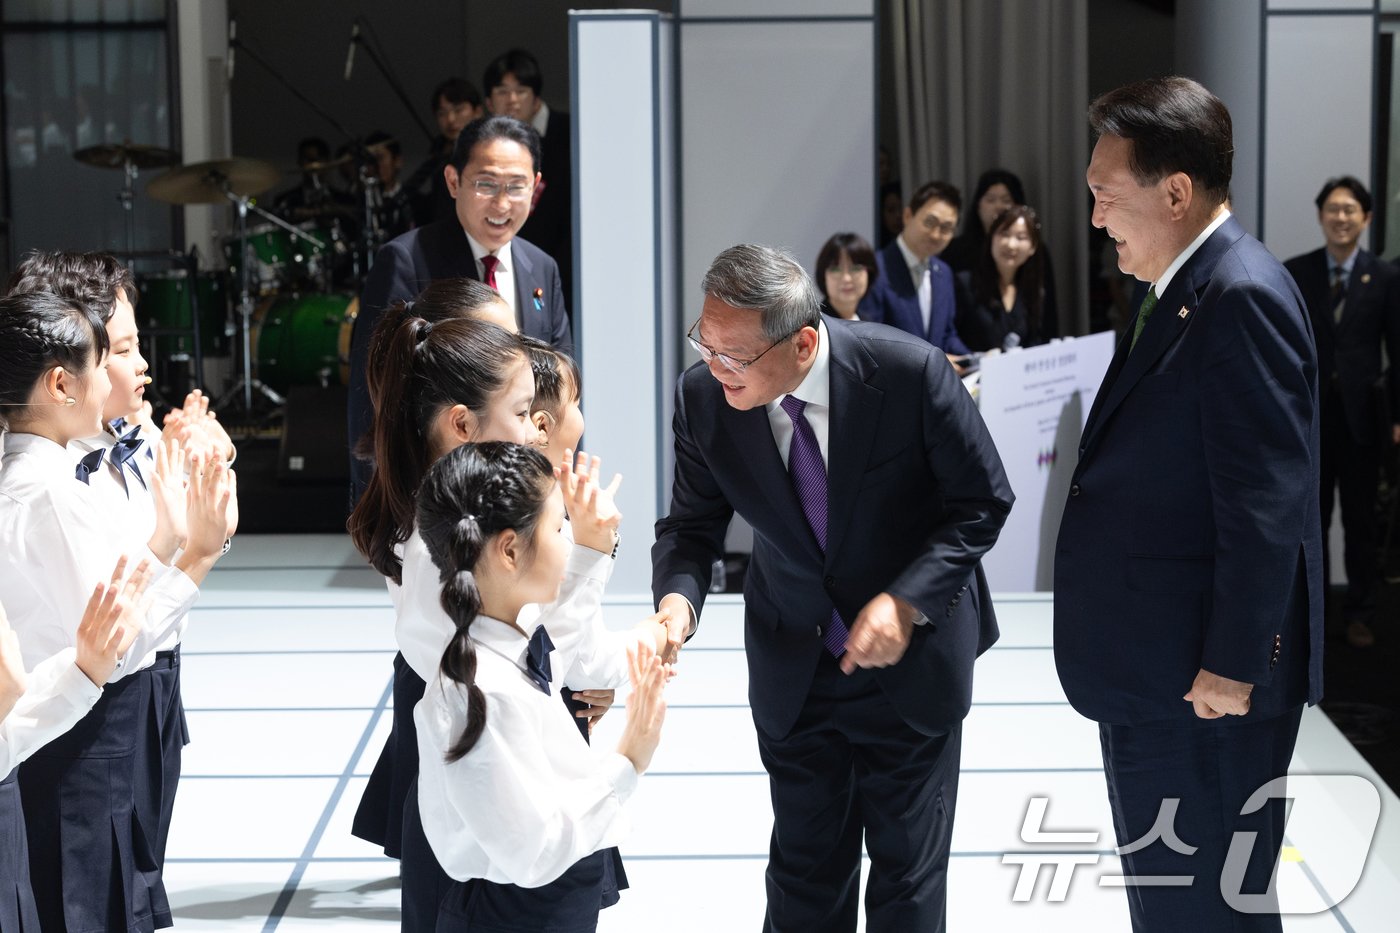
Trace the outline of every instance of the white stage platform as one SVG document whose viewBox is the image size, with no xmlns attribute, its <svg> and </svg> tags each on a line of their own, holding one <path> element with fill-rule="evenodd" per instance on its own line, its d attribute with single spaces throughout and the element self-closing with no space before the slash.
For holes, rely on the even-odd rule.
<svg viewBox="0 0 1400 933">
<path fill-rule="evenodd" d="M 392 621 L 384 586 L 341 536 L 242 536 L 208 581 L 185 640 L 183 682 L 192 742 L 187 748 L 165 873 L 178 929 L 233 931 L 398 929 L 398 864 L 349 834 L 351 817 L 389 728 Z M 1123 890 L 1099 885 L 1100 876 L 1120 875 L 1099 759 L 1097 729 L 1067 706 L 1054 672 L 1048 595 L 999 597 L 1002 640 L 979 662 L 973 711 L 966 722 L 950 881 L 950 930 L 1127 931 Z M 683 654 L 679 677 L 668 690 L 669 711 L 662 746 L 631 804 L 635 830 L 622 850 L 632 888 L 600 918 L 600 931 L 672 931 L 751 930 L 762 926 L 764 869 L 772 814 L 747 705 L 741 602 L 736 596 L 711 599 L 699 633 Z M 1400 909 L 1400 809 L 1393 795 L 1319 710 L 1305 712 L 1293 773 L 1362 775 L 1381 791 L 1381 824 L 1360 884 L 1341 904 L 1320 914 L 1285 918 L 1285 931 L 1372 931 L 1392 929 Z M 1280 887 L 1322 898 L 1364 809 L 1350 795 L 1291 823 Z M 1038 847 L 1045 851 L 1097 856 L 1097 864 L 1080 866 L 1062 903 L 1048 899 L 1051 869 L 1044 868 L 1028 901 L 1013 898 L 1020 867 L 1002 859 L 1034 852 L 1019 836 L 1030 800 L 1049 797 L 1044 831 L 1098 831 L 1098 844 Z M 608 623 L 623 628 L 650 610 L 644 598 L 610 600 Z M 612 742 L 626 715 L 619 707 L 600 723 L 594 743 Z"/>
</svg>

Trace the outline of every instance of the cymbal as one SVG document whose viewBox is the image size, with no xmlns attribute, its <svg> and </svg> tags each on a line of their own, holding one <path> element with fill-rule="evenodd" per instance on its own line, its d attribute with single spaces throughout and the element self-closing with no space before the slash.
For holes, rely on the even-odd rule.
<svg viewBox="0 0 1400 933">
<path fill-rule="evenodd" d="M 226 159 L 193 163 L 173 168 L 152 179 L 146 190 L 151 197 L 172 204 L 215 204 L 225 202 L 225 184 L 232 194 L 239 196 L 251 196 L 263 193 L 277 184 L 282 174 L 271 164 L 257 159 L 235 157 Z"/>
<path fill-rule="evenodd" d="M 319 161 L 311 161 L 299 164 L 297 169 L 303 173 L 312 174 L 322 172 L 333 168 L 337 168 L 350 162 L 350 156 L 347 154 L 335 158 Z"/>
<path fill-rule="evenodd" d="M 87 147 L 72 153 L 75 159 L 86 164 L 100 168 L 121 169 L 129 162 L 138 169 L 149 169 L 179 164 L 179 154 L 173 150 L 149 145 L 128 143 L 119 144 L 106 144 Z"/>
</svg>

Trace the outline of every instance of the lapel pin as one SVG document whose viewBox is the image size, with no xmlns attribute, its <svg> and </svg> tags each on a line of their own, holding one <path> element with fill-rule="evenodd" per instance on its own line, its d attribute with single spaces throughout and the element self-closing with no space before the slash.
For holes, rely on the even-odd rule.
<svg viewBox="0 0 1400 933">
<path fill-rule="evenodd" d="M 1183 306 L 1178 313 L 1178 317 L 1183 320 L 1187 318 L 1191 310 L 1184 306 Z"/>
<path fill-rule="evenodd" d="M 1368 284 L 1372 276 L 1368 272 L 1362 275 L 1360 280 L 1362 284 Z"/>
<path fill-rule="evenodd" d="M 537 311 L 541 311 L 543 308 L 543 288 L 535 288 L 533 294 L 533 300 L 534 306 Z"/>
</svg>

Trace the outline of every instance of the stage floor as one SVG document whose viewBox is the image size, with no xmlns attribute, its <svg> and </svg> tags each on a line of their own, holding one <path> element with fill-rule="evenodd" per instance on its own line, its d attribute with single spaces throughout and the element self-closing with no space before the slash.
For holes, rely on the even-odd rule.
<svg viewBox="0 0 1400 933">
<path fill-rule="evenodd" d="M 384 586 L 341 536 L 241 536 L 208 580 L 184 642 L 183 686 L 191 736 L 170 839 L 166 877 L 178 930 L 394 930 L 398 925 L 397 864 L 349 833 L 351 817 L 390 726 L 391 611 Z M 1069 708 L 1056 678 L 1051 651 L 1051 599 L 1038 594 L 997 599 L 1002 639 L 978 664 L 973 710 L 965 723 L 961 779 L 950 870 L 950 930 L 1128 931 L 1124 891 L 1100 880 L 1123 874 L 1114 851 L 1095 726 Z M 632 888 L 600 920 L 600 931 L 673 931 L 749 930 L 761 927 L 771 811 L 747 703 L 740 599 L 715 597 L 668 693 L 669 710 L 661 748 L 632 801 L 633 835 L 622 848 Z M 1321 906 L 1350 886 L 1376 801 L 1382 818 L 1359 884 L 1336 908 L 1285 918 L 1286 931 L 1372 931 L 1392 929 L 1400 906 L 1400 803 L 1319 710 L 1305 712 L 1293 774 L 1360 776 L 1364 781 L 1294 779 L 1289 789 L 1308 788 L 1294 806 L 1279 888 L 1288 898 Z M 1051 865 L 1018 900 L 1019 859 L 1036 853 L 1080 857 L 1078 866 L 1063 861 L 1061 881 L 1072 880 L 1062 901 L 1051 900 Z M 1098 842 L 1029 845 L 1020 838 L 1032 798 L 1049 798 L 1041 831 L 1095 833 Z M 642 597 L 608 601 L 608 624 L 624 628 L 650 610 Z M 626 716 L 619 705 L 597 728 L 594 744 L 613 742 Z"/>
</svg>

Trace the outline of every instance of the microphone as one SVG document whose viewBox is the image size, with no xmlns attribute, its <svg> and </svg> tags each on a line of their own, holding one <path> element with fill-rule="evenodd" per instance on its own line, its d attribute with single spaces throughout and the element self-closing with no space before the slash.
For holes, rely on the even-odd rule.
<svg viewBox="0 0 1400 933">
<path fill-rule="evenodd" d="M 226 63 L 226 75 L 229 82 L 234 78 L 235 70 L 235 52 L 237 45 L 236 33 L 237 29 L 236 22 L 236 18 L 231 18 L 229 22 L 227 52 Z"/>
<path fill-rule="evenodd" d="M 352 30 L 347 51 L 344 73 L 344 80 L 350 80 L 353 68 L 355 48 L 359 41 L 360 27 L 357 17 L 352 24 Z"/>
</svg>

